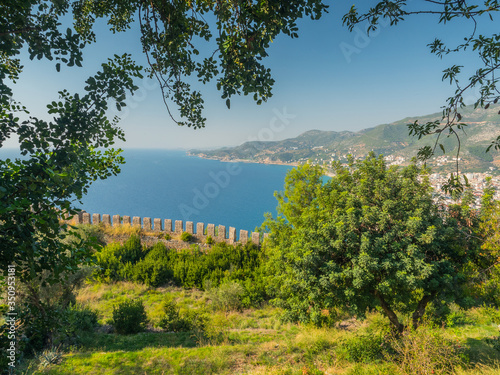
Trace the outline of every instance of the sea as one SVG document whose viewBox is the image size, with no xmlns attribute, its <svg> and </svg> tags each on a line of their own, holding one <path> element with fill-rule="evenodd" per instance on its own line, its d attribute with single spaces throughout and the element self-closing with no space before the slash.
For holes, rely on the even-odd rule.
<svg viewBox="0 0 500 375">
<path fill-rule="evenodd" d="M 252 231 L 261 225 L 264 220 L 264 213 L 268 212 L 275 216 L 277 203 L 274 193 L 283 190 L 285 177 L 291 166 L 260 164 L 237 162 L 223 162 L 216 160 L 210 160 L 188 155 L 186 151 L 168 150 L 149 150 L 130 149 L 123 152 L 126 163 L 121 166 L 121 173 L 93 183 L 81 202 L 74 202 L 76 206 L 90 213 L 157 218 L 188 221 L 208 223 L 236 228 L 238 234 L 240 229 Z M 0 157 L 12 157 L 13 151 L 1 150 Z"/>
</svg>

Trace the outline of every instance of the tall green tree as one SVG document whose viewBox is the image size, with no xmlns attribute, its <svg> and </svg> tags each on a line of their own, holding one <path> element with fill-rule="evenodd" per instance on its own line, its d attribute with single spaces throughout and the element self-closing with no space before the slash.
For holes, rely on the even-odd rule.
<svg viewBox="0 0 500 375">
<path fill-rule="evenodd" d="M 412 313 L 412 325 L 418 326 L 424 314 L 427 304 L 437 296 L 452 292 L 464 279 L 461 269 L 475 250 L 468 246 L 456 220 L 446 215 L 433 200 L 431 187 L 423 171 L 414 165 L 404 168 L 386 168 L 383 158 L 371 154 L 365 161 L 351 161 L 347 167 L 334 163 L 335 176 L 323 184 L 321 168 L 307 164 L 290 171 L 286 178 L 284 191 L 278 194 L 278 218 L 267 217 L 265 224 L 271 233 L 267 249 L 269 257 L 272 291 L 277 297 L 275 302 L 284 307 L 288 318 L 292 320 L 319 322 L 325 309 L 346 308 L 353 314 L 363 316 L 368 309 L 380 308 L 397 330 L 402 331 L 404 327 L 396 312 Z"/>
</svg>

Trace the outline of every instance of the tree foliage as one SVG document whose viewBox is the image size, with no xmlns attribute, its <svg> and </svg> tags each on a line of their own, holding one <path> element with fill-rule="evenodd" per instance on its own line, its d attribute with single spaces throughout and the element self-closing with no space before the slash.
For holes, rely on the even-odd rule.
<svg viewBox="0 0 500 375">
<path fill-rule="evenodd" d="M 252 95 L 258 105 L 272 96 L 271 90 L 274 83 L 270 70 L 263 63 L 271 42 L 281 33 L 294 38 L 298 37 L 297 20 L 305 15 L 318 20 L 328 7 L 321 0 L 263 1 L 241 0 L 198 0 L 194 1 L 174 0 L 154 0 L 150 1 L 132 0 L 124 1 L 106 0 L 102 1 L 84 0 L 73 3 L 76 21 L 75 28 L 87 43 L 96 39 L 92 28 L 96 19 L 102 17 L 107 18 L 113 32 L 128 29 L 135 18 L 139 22 L 143 47 L 149 62 L 149 73 L 159 81 L 166 106 L 172 101 L 178 108 L 182 121 L 177 121 L 169 109 L 172 119 L 180 125 L 203 127 L 206 120 L 202 113 L 204 101 L 200 92 L 193 89 L 189 77 L 193 75 L 199 82 L 206 83 L 215 79 L 228 108 L 230 107 L 230 98 L 237 94 Z"/>
<path fill-rule="evenodd" d="M 136 65 L 129 55 L 115 56 L 102 64 L 102 70 L 87 79 L 84 94 L 59 91 L 59 100 L 47 104 L 47 112 L 38 118 L 13 97 L 13 87 L 21 77 L 22 69 L 21 52 L 27 50 L 30 59 L 54 61 L 56 71 L 60 71 L 62 65 L 82 67 L 84 46 L 97 40 L 92 26 L 99 17 L 106 19 L 112 32 L 126 31 L 136 19 L 139 23 L 143 48 L 149 63 L 149 74 L 160 82 L 167 108 L 172 101 L 176 104 L 182 119 L 178 124 L 196 127 L 204 127 L 202 94 L 191 88 L 190 75 L 203 84 L 215 79 L 229 108 L 232 94 L 252 94 L 257 103 L 268 100 L 274 80 L 262 61 L 272 40 L 281 33 L 297 38 L 297 19 L 307 15 L 316 20 L 328 8 L 320 1 L 224 1 L 202 0 L 197 1 L 159 0 L 98 1 L 88 0 L 23 0 L 0 2 L 0 148 L 8 138 L 18 138 L 22 158 L 0 161 L 0 267 L 6 269 L 7 264 L 16 263 L 23 279 L 28 279 L 45 269 L 52 269 L 53 281 L 65 270 L 73 269 L 86 257 L 88 246 L 68 246 L 61 242 L 62 233 L 59 221 L 62 215 L 75 215 L 73 200 L 81 198 L 93 181 L 118 173 L 123 162 L 120 151 L 110 148 L 118 138 L 124 140 L 124 134 L 118 126 L 118 118 L 108 119 L 107 112 L 112 101 L 119 111 L 125 106 L 125 97 L 137 90 L 133 78 L 142 78 L 142 68 Z M 74 16 L 74 29 L 63 27 L 62 17 Z M 52 120 L 46 122 L 47 113 Z"/>
<path fill-rule="evenodd" d="M 426 305 L 439 294 L 451 293 L 455 286 L 463 282 L 462 267 L 473 254 L 474 247 L 469 248 L 456 219 L 447 216 L 433 201 L 430 185 L 423 171 L 413 165 L 400 169 L 396 167 L 386 168 L 382 156 L 376 158 L 372 153 L 365 161 L 351 162 L 347 167 L 334 162 L 335 177 L 323 184 L 321 168 L 307 164 L 290 171 L 286 178 L 285 190 L 278 195 L 278 218 L 268 217 L 265 224 L 271 231 L 271 239 L 268 245 L 273 289 L 270 294 L 277 294 L 277 303 L 286 309 L 288 317 L 293 320 L 320 322 L 326 311 L 345 307 L 352 313 L 361 316 L 369 309 L 380 308 L 399 332 L 404 326 L 395 312 L 412 313 L 413 325 L 418 325 L 425 311 Z"/>
<path fill-rule="evenodd" d="M 47 104 L 47 113 L 52 119 L 48 121 L 34 115 L 13 97 L 12 87 L 20 77 L 22 66 L 19 56 L 23 48 L 27 49 L 30 58 L 55 60 L 55 68 L 59 71 L 61 64 L 81 66 L 83 44 L 79 35 L 68 29 L 61 29 L 60 19 L 68 11 L 69 3 L 64 1 L 40 1 L 27 0 L 0 3 L 0 147 L 9 137 L 17 137 L 22 158 L 0 160 L 0 267 L 5 270 L 8 264 L 17 264 L 18 277 L 25 281 L 32 279 L 45 270 L 50 270 L 51 277 L 45 281 L 54 282 L 64 273 L 75 269 L 88 258 L 88 244 L 65 243 L 61 240 L 65 232 L 60 223 L 62 216 L 76 214 L 73 204 L 75 199 L 81 199 L 92 182 L 120 172 L 119 165 L 124 162 L 119 150 L 109 149 L 116 139 L 123 139 L 123 132 L 117 126 L 117 118 L 109 119 L 106 113 L 110 102 L 115 102 L 118 108 L 122 107 L 127 94 L 132 94 L 136 89 L 133 79 L 142 77 L 141 68 L 134 64 L 129 55 L 115 56 L 102 64 L 101 70 L 86 80 L 83 94 L 73 94 L 65 90 L 59 91 L 59 100 Z"/>
<path fill-rule="evenodd" d="M 355 4 L 343 18 L 343 22 L 352 30 L 357 24 L 368 22 L 367 32 L 376 30 L 382 19 L 389 20 L 391 26 L 399 23 L 410 17 L 430 15 L 438 17 L 437 23 L 445 24 L 460 20 L 465 20 L 470 22 L 470 32 L 465 31 L 463 42 L 457 45 L 449 45 L 442 40 L 437 38 L 428 45 L 432 53 L 439 57 L 463 52 L 468 49 L 474 51 L 477 55 L 478 64 L 473 74 L 465 80 L 460 74 L 465 66 L 453 65 L 443 71 L 443 81 L 447 81 L 456 88 L 454 93 L 443 107 L 443 114 L 441 120 L 419 124 L 418 120 L 408 125 L 410 134 L 420 138 L 427 135 L 436 134 L 436 139 L 433 147 L 427 146 L 420 149 L 418 153 L 418 159 L 425 161 L 431 158 L 438 147 L 444 152 L 444 147 L 440 140 L 442 136 L 454 136 L 458 142 L 457 155 L 457 175 L 459 171 L 458 156 L 460 152 L 460 131 L 465 129 L 467 124 L 462 122 L 461 110 L 467 103 L 463 102 L 467 94 L 475 90 L 479 93 L 473 107 L 487 109 L 490 105 L 498 103 L 500 97 L 498 71 L 500 67 L 500 34 L 484 35 L 478 33 L 478 24 L 493 21 L 494 14 L 500 10 L 500 3 L 496 0 L 486 0 L 475 2 L 460 0 L 446 0 L 440 1 L 426 0 L 416 6 L 405 0 L 382 0 L 365 12 L 360 12 Z M 458 176 L 451 176 L 448 191 L 457 188 L 463 189 Z M 496 137 L 487 149 L 500 149 L 500 136 Z"/>
<path fill-rule="evenodd" d="M 494 189 L 491 183 L 491 177 L 486 180 L 486 186 L 483 191 L 482 204 L 479 217 L 479 224 L 477 234 L 481 239 L 481 249 L 477 256 L 477 260 L 474 263 L 475 267 L 470 267 L 471 282 L 469 287 L 474 297 L 481 300 L 484 303 L 497 306 L 500 304 L 500 235 L 499 231 L 500 223 L 500 202 L 493 199 L 494 193 Z"/>
</svg>

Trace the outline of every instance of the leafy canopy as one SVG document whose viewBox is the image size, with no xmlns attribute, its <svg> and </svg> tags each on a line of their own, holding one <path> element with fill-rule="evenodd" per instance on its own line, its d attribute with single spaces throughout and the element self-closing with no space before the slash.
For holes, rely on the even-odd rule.
<svg viewBox="0 0 500 375">
<path fill-rule="evenodd" d="M 272 294 L 278 295 L 276 302 L 287 310 L 288 319 L 320 323 L 325 315 L 323 311 L 346 307 L 351 313 L 363 316 L 367 309 L 381 308 L 397 330 L 404 328 L 395 311 L 413 312 L 413 324 L 418 326 L 428 302 L 438 295 L 451 292 L 455 284 L 462 282 L 460 269 L 472 251 L 459 243 L 462 239 L 456 221 L 446 216 L 433 201 L 430 185 L 423 171 L 414 165 L 404 168 L 386 168 L 383 158 L 372 154 L 363 161 L 351 161 L 347 167 L 334 162 L 335 177 L 323 184 L 321 168 L 307 164 L 290 171 L 286 178 L 285 190 L 278 194 L 278 218 L 267 217 L 265 224 L 271 233 L 268 249 L 270 259 Z"/>
<path fill-rule="evenodd" d="M 60 242 L 63 235 L 59 221 L 62 215 L 76 214 L 73 202 L 83 196 L 92 182 L 118 173 L 123 162 L 120 151 L 110 148 L 118 138 L 124 140 L 124 134 L 118 126 L 118 118 L 108 118 L 109 104 L 114 103 L 119 111 L 125 106 L 126 95 L 133 94 L 136 88 L 134 78 L 142 78 L 142 68 L 134 63 L 129 55 L 115 56 L 102 64 L 102 69 L 86 81 L 84 93 L 59 92 L 59 100 L 47 104 L 47 114 L 52 118 L 49 122 L 33 114 L 13 97 L 13 87 L 21 77 L 22 70 L 21 51 L 27 51 L 30 59 L 53 61 L 57 72 L 63 66 L 82 67 L 84 46 L 95 41 L 94 24 L 99 17 L 106 19 L 112 32 L 126 31 L 136 19 L 140 28 L 142 45 L 149 63 L 149 74 L 160 82 L 165 103 L 170 114 L 169 102 L 175 103 L 183 120 L 177 123 L 197 128 L 204 126 L 203 101 L 200 93 L 192 89 L 188 78 L 192 76 L 203 84 L 215 79 L 228 107 L 233 94 L 252 94 L 258 104 L 270 98 L 273 82 L 270 71 L 261 63 L 272 40 L 282 33 L 294 37 L 298 36 L 297 20 L 305 15 L 317 20 L 327 8 L 321 1 L 301 0 L 288 1 L 206 0 L 189 1 L 179 0 L 126 1 L 106 0 L 21 0 L 0 2 L 0 148 L 8 138 L 18 138 L 22 159 L 0 160 L 0 266 L 4 270 L 8 264 L 17 263 L 21 279 L 30 280 L 45 269 L 53 272 L 52 283 L 64 272 L 75 270 L 79 263 L 88 259 L 88 245 Z M 62 18 L 74 17 L 74 29 L 62 26 Z M 212 50 L 202 57 L 200 51 Z"/>
<path fill-rule="evenodd" d="M 229 109 L 231 97 L 236 94 L 253 95 L 253 99 L 259 104 L 271 97 L 274 80 L 269 69 L 263 63 L 271 42 L 281 33 L 294 38 L 298 37 L 297 20 L 305 15 L 318 20 L 328 7 L 320 0 L 263 1 L 247 0 L 199 0 L 193 1 L 177 0 L 127 1 L 105 0 L 101 1 L 83 0 L 72 3 L 76 20 L 75 27 L 85 41 L 90 42 L 96 38 L 92 28 L 97 18 L 106 17 L 113 31 L 123 31 L 130 27 L 135 17 L 139 22 L 143 49 L 148 59 L 150 76 L 158 79 L 163 95 L 164 101 L 173 120 L 183 126 L 204 127 L 206 120 L 202 113 L 204 101 L 200 92 L 191 88 L 190 76 L 195 76 L 199 82 L 206 83 L 215 79 L 217 86 Z M 177 121 L 169 108 L 170 101 L 177 105 L 182 121 Z"/>
<path fill-rule="evenodd" d="M 119 165 L 124 162 L 119 151 L 109 148 L 118 139 L 123 139 L 123 133 L 117 125 L 118 118 L 109 119 L 107 115 L 109 104 L 114 102 L 119 109 L 123 106 L 127 94 L 132 94 L 137 88 L 134 83 L 134 78 L 141 78 L 141 67 L 136 66 L 128 55 L 116 56 L 103 62 L 100 71 L 87 79 L 83 94 L 59 91 L 59 100 L 47 104 L 47 114 L 53 119 L 45 120 L 33 115 L 20 103 L 14 99 L 12 87 L 20 77 L 22 66 L 19 56 L 22 49 L 27 49 L 30 58 L 56 60 L 55 68 L 59 71 L 61 64 L 81 66 L 83 44 L 79 36 L 69 29 L 62 30 L 59 20 L 68 11 L 69 3 L 62 1 L 26 1 L 2 2 L 0 8 L 0 147 L 9 137 L 17 137 L 22 158 L 0 160 L 0 267 L 5 271 L 8 264 L 16 264 L 18 276 L 22 281 L 34 280 L 45 270 L 52 274 L 46 281 L 55 282 L 61 275 L 71 273 L 83 262 L 88 260 L 89 243 L 60 241 L 64 236 L 60 222 L 61 216 L 76 214 L 72 203 L 83 196 L 92 182 L 120 172 Z"/>
</svg>

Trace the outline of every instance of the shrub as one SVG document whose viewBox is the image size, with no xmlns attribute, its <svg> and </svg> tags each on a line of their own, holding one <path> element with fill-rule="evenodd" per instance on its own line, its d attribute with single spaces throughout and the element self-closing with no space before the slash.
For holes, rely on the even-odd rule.
<svg viewBox="0 0 500 375">
<path fill-rule="evenodd" d="M 127 300 L 118 305 L 118 307 L 114 307 L 112 317 L 112 324 L 118 334 L 131 334 L 140 332 L 144 330 L 147 323 L 147 318 L 144 305 L 141 299 L 135 301 Z"/>
<path fill-rule="evenodd" d="M 71 304 L 66 311 L 67 320 L 67 324 L 66 333 L 70 335 L 78 335 L 79 332 L 88 332 L 93 330 L 98 324 L 98 313 L 87 306 L 80 306 L 75 304 Z"/>
<path fill-rule="evenodd" d="M 167 233 L 165 233 L 163 237 L 166 241 L 167 239 L 167 241 L 172 239 L 171 235 Z"/>
<path fill-rule="evenodd" d="M 121 280 L 121 276 L 123 273 L 123 264 L 120 256 L 121 250 L 121 245 L 118 243 L 111 243 L 106 246 L 100 251 L 95 254 L 96 258 L 96 262 L 99 268 L 94 272 L 94 277 L 99 281 L 105 282 Z"/>
<path fill-rule="evenodd" d="M 139 261 L 133 268 L 132 273 L 132 280 L 143 282 L 149 286 L 157 287 L 168 282 L 173 277 L 173 273 L 169 266 L 169 261 L 170 251 L 163 243 L 159 242 L 154 245 L 149 251 L 143 260 Z"/>
<path fill-rule="evenodd" d="M 215 244 L 215 241 L 212 236 L 209 235 L 206 239 L 206 244 L 212 245 Z"/>
<path fill-rule="evenodd" d="M 143 258 L 144 253 L 142 248 L 141 241 L 139 236 L 133 233 L 129 238 L 119 250 L 117 254 L 123 264 L 124 263 L 130 262 L 134 264 Z"/>
<path fill-rule="evenodd" d="M 242 310 L 242 298 L 245 292 L 244 288 L 237 282 L 233 281 L 229 281 L 221 285 L 217 288 L 213 288 L 205 284 L 209 287 L 206 291 L 208 296 L 212 303 L 213 308 L 216 310 L 220 310 L 225 312 L 233 310 Z"/>
<path fill-rule="evenodd" d="M 185 242 L 189 242 L 191 241 L 193 237 L 192 234 L 191 234 L 187 232 L 183 232 L 181 235 L 181 240 Z"/>
<path fill-rule="evenodd" d="M 454 327 L 454 326 L 470 324 L 472 323 L 472 319 L 467 316 L 465 311 L 462 309 L 456 304 L 451 304 L 450 309 L 450 313 L 447 315 L 446 320 L 446 325 L 449 327 Z"/>
<path fill-rule="evenodd" d="M 45 350 L 38 354 L 36 354 L 36 358 L 38 363 L 38 370 L 42 370 L 50 366 L 55 364 L 59 364 L 62 360 L 63 354 L 59 347 L 52 347 Z"/>
<path fill-rule="evenodd" d="M 186 331 L 190 330 L 190 323 L 181 317 L 176 302 L 169 298 L 163 302 L 163 309 L 164 315 L 160 318 L 159 326 L 163 329 L 167 331 L 179 332 Z"/>
<path fill-rule="evenodd" d="M 174 332 L 183 332 L 196 330 L 201 332 L 205 330 L 207 319 L 204 310 L 198 310 L 190 309 L 182 313 L 174 300 L 167 296 L 163 303 L 163 314 L 158 324 L 163 330 Z"/>
<path fill-rule="evenodd" d="M 367 363 L 383 357 L 382 347 L 383 345 L 384 339 L 382 334 L 376 334 L 373 332 L 367 332 L 369 333 L 354 334 L 342 341 L 340 346 L 336 348 L 336 354 L 341 358 L 351 362 L 365 362 Z"/>
<path fill-rule="evenodd" d="M 443 337 L 440 330 L 434 330 L 427 326 L 421 326 L 416 330 L 408 328 L 404 331 L 400 337 L 395 336 L 389 341 L 389 345 L 393 354 L 388 357 L 396 362 L 400 369 L 401 373 L 405 375 L 448 374 L 452 373 L 455 366 L 459 365 L 462 361 L 458 349 L 458 345 Z"/>
</svg>

